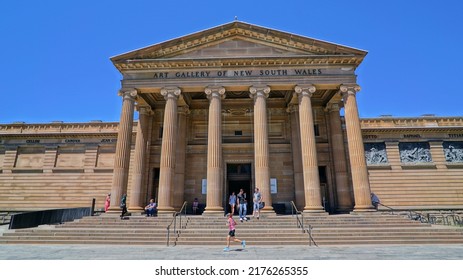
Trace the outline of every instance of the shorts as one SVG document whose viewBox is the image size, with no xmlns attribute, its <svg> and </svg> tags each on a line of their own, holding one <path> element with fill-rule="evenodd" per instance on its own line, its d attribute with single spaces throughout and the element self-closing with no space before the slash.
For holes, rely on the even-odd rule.
<svg viewBox="0 0 463 280">
<path fill-rule="evenodd" d="M 235 230 L 231 230 L 231 232 L 230 230 L 228 235 L 232 237 L 236 236 L 235 235 Z"/>
</svg>

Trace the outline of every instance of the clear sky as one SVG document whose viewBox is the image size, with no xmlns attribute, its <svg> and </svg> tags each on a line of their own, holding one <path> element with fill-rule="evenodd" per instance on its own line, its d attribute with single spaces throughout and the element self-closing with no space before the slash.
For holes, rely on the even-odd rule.
<svg viewBox="0 0 463 280">
<path fill-rule="evenodd" d="M 368 51 L 368 55 L 357 71 L 358 83 L 363 89 L 357 94 L 360 117 L 376 117 L 388 114 L 399 117 L 417 117 L 427 113 L 442 116 L 463 116 L 463 15 L 463 1 L 388 0 L 384 1 L 351 0 L 345 1 L 279 0 L 254 1 L 248 0 L 220 1 L 89 0 L 63 1 L 5 0 L 0 2 L 0 52 L 2 56 L 0 64 L 0 123 L 23 121 L 27 123 L 46 123 L 54 121 L 83 122 L 94 120 L 119 121 L 122 99 L 117 95 L 121 77 L 108 58 L 133 50 L 231 22 L 236 15 L 240 21 L 352 47 Z"/>
</svg>

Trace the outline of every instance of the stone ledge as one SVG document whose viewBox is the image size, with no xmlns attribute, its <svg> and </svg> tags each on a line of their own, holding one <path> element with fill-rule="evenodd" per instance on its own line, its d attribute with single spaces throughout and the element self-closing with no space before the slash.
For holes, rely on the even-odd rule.
<svg viewBox="0 0 463 280">
<path fill-rule="evenodd" d="M 420 164 L 401 164 L 402 169 L 435 169 L 437 168 L 435 164 L 433 163 L 427 164 L 429 163 L 422 163 Z"/>
</svg>

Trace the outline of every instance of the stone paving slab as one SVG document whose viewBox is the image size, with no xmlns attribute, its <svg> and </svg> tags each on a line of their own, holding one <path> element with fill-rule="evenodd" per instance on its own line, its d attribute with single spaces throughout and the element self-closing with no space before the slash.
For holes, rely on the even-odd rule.
<svg viewBox="0 0 463 280">
<path fill-rule="evenodd" d="M 0 260 L 227 260 L 231 259 L 250 260 L 369 260 L 463 260 L 463 245 L 427 245 L 405 246 L 339 246 L 309 247 L 293 246 L 259 247 L 248 246 L 244 251 L 239 245 L 232 246 L 231 252 L 223 252 L 223 246 L 178 246 L 174 247 L 156 246 L 86 245 L 0 245 Z"/>
</svg>

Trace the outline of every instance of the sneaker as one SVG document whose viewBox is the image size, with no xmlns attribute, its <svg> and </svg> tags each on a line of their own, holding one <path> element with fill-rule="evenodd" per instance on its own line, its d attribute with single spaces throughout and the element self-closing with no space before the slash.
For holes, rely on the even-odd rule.
<svg viewBox="0 0 463 280">
<path fill-rule="evenodd" d="M 244 219 L 240 218 L 240 222 L 243 222 L 243 220 Z"/>
<path fill-rule="evenodd" d="M 246 217 L 243 219 L 246 221 L 248 221 L 248 218 Z"/>
<path fill-rule="evenodd" d="M 229 247 L 226 247 L 222 250 L 225 252 L 229 252 L 230 251 Z"/>
<path fill-rule="evenodd" d="M 246 245 L 246 241 L 244 239 L 241 243 L 243 249 L 244 249 Z"/>
</svg>

